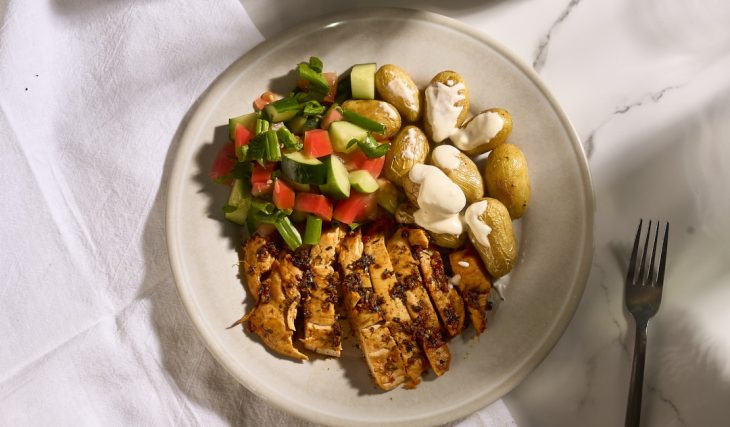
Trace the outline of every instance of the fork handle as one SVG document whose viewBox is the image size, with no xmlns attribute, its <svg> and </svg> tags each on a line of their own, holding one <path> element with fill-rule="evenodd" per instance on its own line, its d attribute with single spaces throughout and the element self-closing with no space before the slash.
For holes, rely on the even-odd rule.
<svg viewBox="0 0 730 427">
<path fill-rule="evenodd" d="M 625 427 L 638 427 L 640 423 L 645 359 L 645 354 L 647 339 L 647 323 L 639 324 L 637 322 L 636 329 L 632 370 L 625 422 Z"/>
</svg>

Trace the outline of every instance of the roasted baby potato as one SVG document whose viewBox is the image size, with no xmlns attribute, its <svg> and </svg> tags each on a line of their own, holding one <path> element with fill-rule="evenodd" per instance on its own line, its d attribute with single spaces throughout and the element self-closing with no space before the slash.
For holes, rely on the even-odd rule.
<svg viewBox="0 0 730 427">
<path fill-rule="evenodd" d="M 466 120 L 469 110 L 469 99 L 468 90 L 465 82 L 459 74 L 453 71 L 442 71 L 432 78 L 425 90 L 424 102 L 425 100 L 423 127 L 426 134 L 431 141 L 438 144 L 450 137 Z"/>
<path fill-rule="evenodd" d="M 484 184 L 480 173 L 475 163 L 467 156 L 453 146 L 444 144 L 436 147 L 431 153 L 431 163 L 442 171 L 456 184 L 460 187 L 464 194 L 468 204 L 484 196 Z"/>
<path fill-rule="evenodd" d="M 493 108 L 482 111 L 464 123 L 458 131 L 453 134 L 450 138 L 454 145 L 468 155 L 473 156 L 484 153 L 491 150 L 504 143 L 511 132 L 512 128 L 512 116 L 506 110 L 499 108 Z"/>
<path fill-rule="evenodd" d="M 373 136 L 379 140 L 389 139 L 400 130 L 402 121 L 400 114 L 396 108 L 387 102 L 378 100 L 349 100 L 342 103 L 342 108 L 349 110 L 358 114 L 364 116 L 385 126 L 385 130 L 383 134 L 373 132 Z"/>
<path fill-rule="evenodd" d="M 391 64 L 387 64 L 380 67 L 375 75 L 375 86 L 378 96 L 394 106 L 405 120 L 409 122 L 416 122 L 420 119 L 421 111 L 420 95 L 418 88 L 412 79 L 404 70 L 397 66 Z"/>
<path fill-rule="evenodd" d="M 484 263 L 489 273 L 495 278 L 503 276 L 511 271 L 514 265 L 517 255 L 515 238 L 508 210 L 499 200 L 487 197 L 472 204 L 466 209 L 465 220 L 469 237 Z"/>
<path fill-rule="evenodd" d="M 513 144 L 506 143 L 498 146 L 491 152 L 485 163 L 484 175 L 488 196 L 497 199 L 503 203 L 509 212 L 511 218 L 516 219 L 521 217 L 528 205 L 531 191 L 527 165 L 525 157 L 521 150 Z"/>
<path fill-rule="evenodd" d="M 428 155 L 430 149 L 428 141 L 424 133 L 416 126 L 406 126 L 398 133 L 392 141 L 390 149 L 386 156 L 384 170 L 385 177 L 394 183 L 402 186 L 402 181 L 403 177 L 407 176 L 414 164 L 424 163 Z"/>
</svg>

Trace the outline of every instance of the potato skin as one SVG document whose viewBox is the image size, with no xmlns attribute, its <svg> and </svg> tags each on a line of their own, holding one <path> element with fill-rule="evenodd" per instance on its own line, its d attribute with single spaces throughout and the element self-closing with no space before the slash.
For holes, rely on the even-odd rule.
<svg viewBox="0 0 730 427">
<path fill-rule="evenodd" d="M 385 126 L 385 132 L 381 134 L 373 132 L 373 136 L 379 140 L 389 139 L 399 131 L 401 127 L 402 121 L 400 114 L 394 106 L 384 101 L 376 100 L 349 100 L 342 103 L 342 108 L 349 110 L 358 114 L 364 116 Z"/>
<path fill-rule="evenodd" d="M 513 144 L 506 143 L 498 146 L 491 152 L 485 163 L 484 176 L 488 196 L 500 200 L 506 207 L 512 219 L 520 218 L 524 213 L 529 203 L 531 192 L 528 169 L 526 159 L 522 151 Z"/>
<path fill-rule="evenodd" d="M 517 254 L 515 237 L 510 216 L 506 208 L 499 200 L 487 197 L 483 199 L 487 201 L 487 209 L 479 218 L 492 229 L 488 236 L 489 246 L 485 247 L 478 241 L 470 227 L 466 226 L 470 240 L 476 249 L 483 261 L 489 273 L 496 278 L 503 276 L 511 271 L 515 263 Z"/>
<path fill-rule="evenodd" d="M 399 112 L 404 120 L 408 122 L 416 122 L 420 119 L 422 110 L 420 96 L 418 88 L 413 80 L 404 69 L 392 64 L 387 64 L 380 67 L 375 74 L 375 86 L 378 96 L 385 101 L 393 105 Z"/>
<path fill-rule="evenodd" d="M 428 155 L 430 148 L 428 141 L 424 133 L 416 126 L 409 125 L 401 129 L 392 141 L 391 146 L 386 156 L 384 168 L 384 176 L 396 185 L 403 186 L 403 178 L 407 177 L 413 165 L 424 163 Z"/>
<path fill-rule="evenodd" d="M 476 165 L 468 156 L 454 148 L 458 153 L 460 165 L 454 169 L 449 169 L 439 162 L 438 156 L 433 154 L 443 146 L 439 146 L 433 150 L 431 157 L 431 164 L 437 167 L 445 173 L 453 182 L 459 186 L 464 193 L 467 203 L 471 203 L 483 197 L 484 197 L 484 184 L 479 170 Z"/>
<path fill-rule="evenodd" d="M 489 112 L 497 114 L 502 118 L 503 122 L 502 129 L 491 139 L 487 142 L 470 149 L 465 149 L 455 142 L 454 145 L 461 149 L 465 153 L 470 156 L 475 156 L 492 150 L 504 143 L 511 132 L 513 125 L 512 115 L 507 110 L 500 108 L 491 108 L 482 111 L 468 120 L 461 126 L 461 130 L 466 130 L 475 119 L 481 115 Z"/>
<path fill-rule="evenodd" d="M 452 87 L 451 86 L 461 83 L 465 86 L 460 92 L 465 98 L 455 103 L 456 106 L 461 107 L 461 111 L 457 119 L 454 127 L 459 129 L 465 121 L 469 112 L 469 105 L 470 107 L 468 86 L 462 77 L 458 73 L 448 70 L 439 73 L 433 77 L 427 87 L 433 86 L 439 83 Z M 428 96 L 424 95 L 423 129 L 428 138 L 438 144 L 444 141 L 435 141 L 433 133 L 433 124 L 429 113 L 430 105 Z M 450 80 L 452 84 L 447 84 Z"/>
</svg>

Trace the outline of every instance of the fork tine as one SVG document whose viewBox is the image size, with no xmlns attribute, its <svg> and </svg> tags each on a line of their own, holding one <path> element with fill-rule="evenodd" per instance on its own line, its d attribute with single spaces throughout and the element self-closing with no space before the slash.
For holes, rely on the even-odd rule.
<svg viewBox="0 0 730 427">
<path fill-rule="evenodd" d="M 626 285 L 633 284 L 633 277 L 635 269 L 639 243 L 640 242 L 641 228 L 642 230 L 643 219 L 641 219 L 637 230 L 634 244 L 631 256 L 629 263 L 629 267 L 626 280 Z"/>
<path fill-rule="evenodd" d="M 647 282 L 650 286 L 654 284 L 655 260 L 656 251 L 658 234 L 659 230 L 660 221 L 657 221 L 655 229 L 655 233 L 652 252 L 651 254 L 651 258 Z"/>
<path fill-rule="evenodd" d="M 657 281 L 657 286 L 662 287 L 663 285 L 666 261 L 667 257 L 668 239 L 669 223 L 667 222 L 665 229 L 664 237 L 663 241 L 662 250 Z"/>
<path fill-rule="evenodd" d="M 646 272 L 645 268 L 646 264 L 646 258 L 649 241 L 649 237 L 651 230 L 652 221 L 650 219 L 647 229 L 646 238 L 644 242 L 644 246 L 642 255 L 637 284 L 642 285 L 644 284 L 644 280 L 646 276 Z"/>
</svg>

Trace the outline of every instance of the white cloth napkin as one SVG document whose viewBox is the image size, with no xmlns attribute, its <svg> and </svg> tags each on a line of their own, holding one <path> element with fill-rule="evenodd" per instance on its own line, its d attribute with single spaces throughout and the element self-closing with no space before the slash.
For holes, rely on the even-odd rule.
<svg viewBox="0 0 730 427">
<path fill-rule="evenodd" d="M 169 268 L 164 233 L 165 190 L 175 134 L 185 113 L 216 76 L 234 60 L 263 39 L 239 1 L 111 1 L 74 0 L 16 1 L 0 6 L 0 266 L 0 425 L 16 426 L 37 425 L 306 425 L 302 421 L 265 403 L 237 383 L 206 351 L 179 301 Z M 506 426 L 515 424 L 501 401 L 460 422 L 464 425 Z"/>
</svg>

